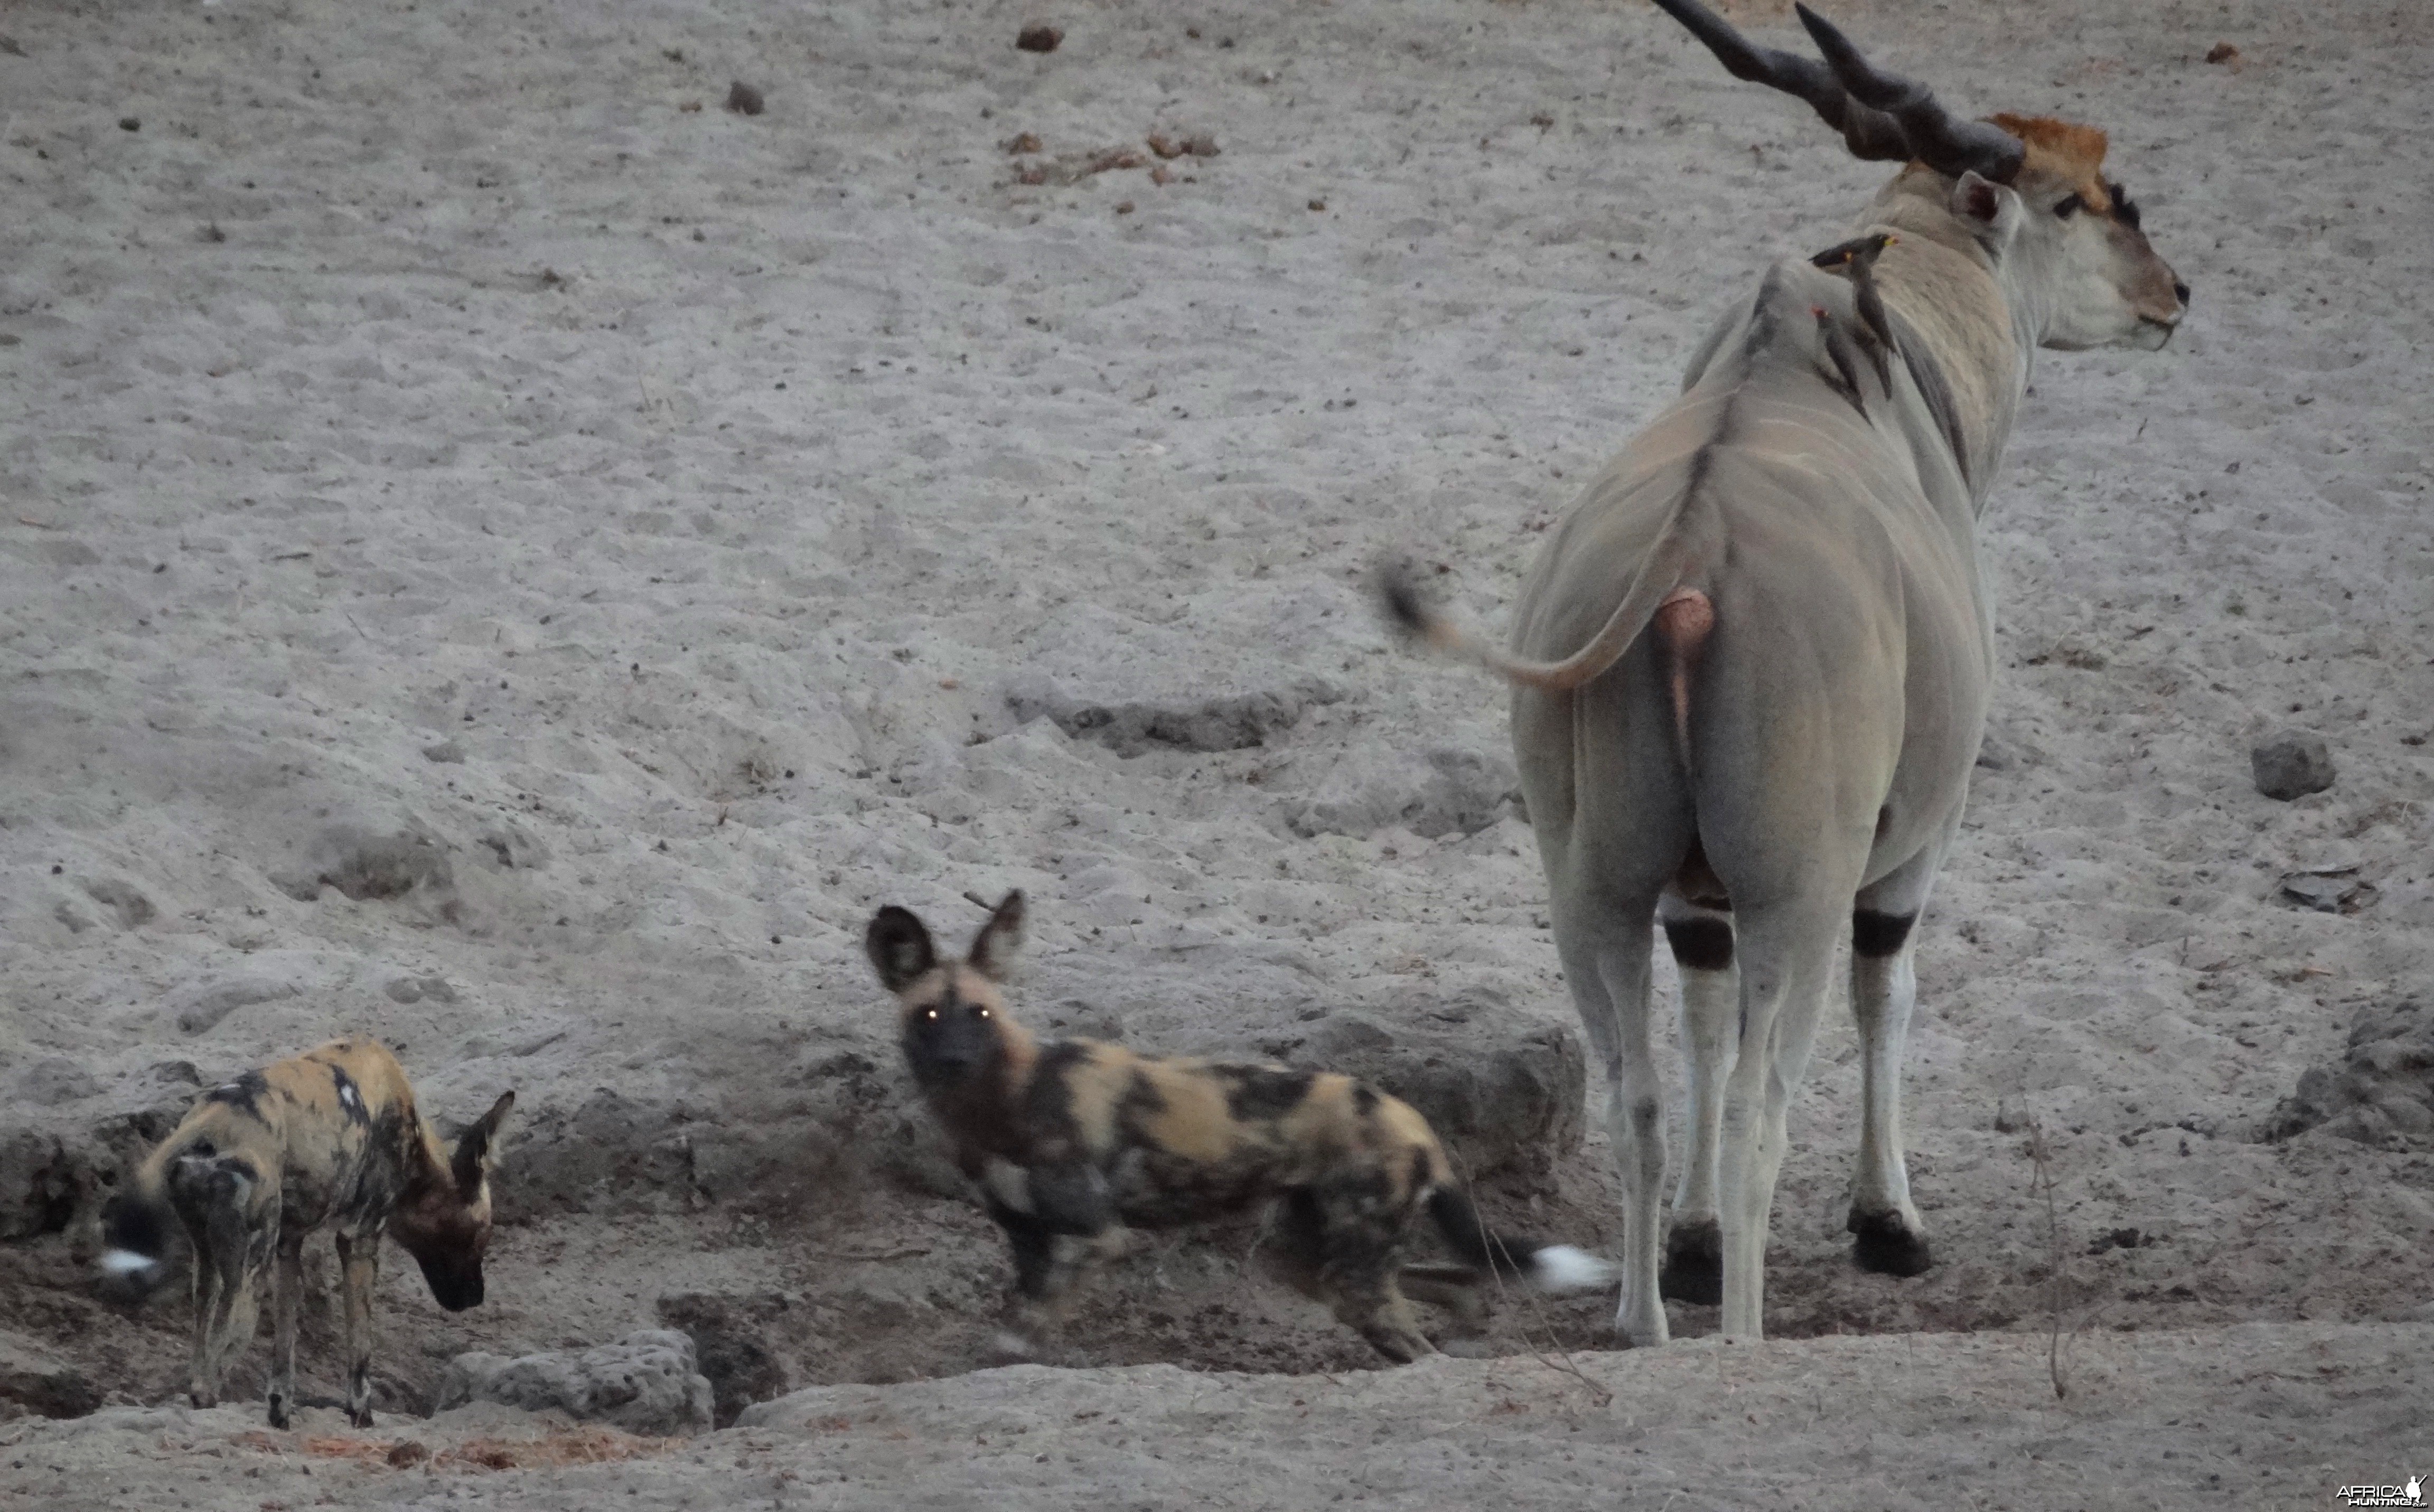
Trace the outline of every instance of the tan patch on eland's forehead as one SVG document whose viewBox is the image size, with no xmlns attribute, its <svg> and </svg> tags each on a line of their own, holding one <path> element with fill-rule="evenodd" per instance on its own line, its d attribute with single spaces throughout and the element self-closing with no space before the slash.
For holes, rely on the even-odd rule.
<svg viewBox="0 0 2434 1512">
<path fill-rule="evenodd" d="M 1988 117 L 1991 123 L 2022 141 L 2027 149 L 2023 170 L 2071 184 L 2091 211 L 2108 214 L 2113 205 L 2101 171 L 2108 146 L 2107 134 L 2101 129 L 2048 116 L 2026 116 L 2005 112 Z"/>
</svg>

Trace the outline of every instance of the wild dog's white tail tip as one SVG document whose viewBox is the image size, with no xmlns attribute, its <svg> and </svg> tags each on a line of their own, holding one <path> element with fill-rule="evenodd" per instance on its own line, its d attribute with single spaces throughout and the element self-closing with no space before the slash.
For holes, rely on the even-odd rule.
<svg viewBox="0 0 2434 1512">
<path fill-rule="evenodd" d="M 1620 1275 L 1620 1268 L 1610 1262 L 1569 1245 L 1555 1245 L 1539 1248 L 1531 1255 L 1533 1280 L 1538 1290 L 1552 1293 L 1577 1292 L 1602 1287 L 1615 1282 Z"/>
<path fill-rule="evenodd" d="M 118 1277 L 151 1271 L 161 1263 L 158 1260 L 126 1249 L 114 1248 L 108 1251 L 100 1258 L 99 1266 L 108 1275 Z"/>
</svg>

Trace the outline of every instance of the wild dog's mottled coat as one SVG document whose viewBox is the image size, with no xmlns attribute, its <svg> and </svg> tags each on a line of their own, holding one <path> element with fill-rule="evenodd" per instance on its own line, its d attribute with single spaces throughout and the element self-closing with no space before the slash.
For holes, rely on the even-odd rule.
<svg viewBox="0 0 2434 1512">
<path fill-rule="evenodd" d="M 1121 1045 L 1077 1039 L 1040 1046 L 1007 1015 L 996 983 L 1019 942 L 1024 909 L 1019 892 L 1002 902 L 963 963 L 941 960 L 922 922 L 902 908 L 885 908 L 872 920 L 866 946 L 883 982 L 902 1003 L 901 1041 L 917 1081 L 1013 1247 L 1020 1296 L 1043 1322 L 1088 1266 L 1118 1247 L 1123 1225 L 1163 1227 L 1282 1198 L 1280 1256 L 1291 1278 L 1332 1304 L 1339 1317 L 1397 1361 L 1432 1351 L 1413 1317 L 1399 1283 L 1452 1302 L 1446 1281 L 1477 1282 L 1475 1271 L 1403 1276 L 1399 1263 L 1425 1210 L 1465 1263 L 1555 1286 L 1597 1283 L 1605 1267 L 1579 1251 L 1487 1234 L 1454 1178 L 1440 1143 L 1415 1109 L 1348 1076 L 1257 1064 L 1141 1056 Z"/>
<path fill-rule="evenodd" d="M 195 1314 L 190 1395 L 198 1407 L 215 1404 L 226 1371 L 252 1337 L 257 1318 L 256 1283 L 276 1251 L 279 1264 L 269 1421 L 283 1428 L 294 1404 L 294 1350 L 303 1238 L 326 1224 L 334 1233 L 342 1268 L 349 1360 L 348 1411 L 356 1426 L 369 1425 L 370 1297 L 384 1227 L 419 1263 L 437 1300 L 452 1312 L 477 1305 L 484 1297 L 482 1264 L 492 1223 L 489 1184 L 493 1139 L 514 1098 L 507 1092 L 449 1149 L 419 1112 L 403 1070 L 386 1048 L 369 1040 L 339 1040 L 243 1075 L 207 1091 L 106 1208 L 104 1274 L 118 1289 L 146 1296 L 166 1280 L 173 1224 L 192 1240 Z"/>
</svg>

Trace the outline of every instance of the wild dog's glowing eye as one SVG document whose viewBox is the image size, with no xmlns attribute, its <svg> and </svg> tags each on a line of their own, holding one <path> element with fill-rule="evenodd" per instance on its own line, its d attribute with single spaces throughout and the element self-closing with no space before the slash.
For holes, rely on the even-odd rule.
<svg viewBox="0 0 2434 1512">
<path fill-rule="evenodd" d="M 930 1020 L 936 1020 L 938 1017 L 938 1011 L 934 1006 L 926 1011 L 926 1018 Z"/>
<path fill-rule="evenodd" d="M 985 1020 L 990 1018 L 990 1013 L 987 1008 L 983 1007 L 978 1010 L 978 1016 Z"/>
<path fill-rule="evenodd" d="M 2066 219 L 2084 208 L 2084 201 L 2081 194 L 2073 193 L 2055 204 L 2052 212 L 2058 218 Z"/>
</svg>

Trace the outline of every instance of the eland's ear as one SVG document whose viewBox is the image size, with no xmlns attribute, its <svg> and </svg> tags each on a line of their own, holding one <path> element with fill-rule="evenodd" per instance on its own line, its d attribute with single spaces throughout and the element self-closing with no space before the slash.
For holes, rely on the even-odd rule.
<svg viewBox="0 0 2434 1512">
<path fill-rule="evenodd" d="M 1949 202 L 1950 209 L 1991 253 L 2000 256 L 2016 234 L 2024 214 L 2022 202 L 2015 191 L 1982 177 L 1974 170 L 1966 170 L 1956 180 Z"/>
<path fill-rule="evenodd" d="M 1008 892 L 976 936 L 966 959 L 969 967 L 993 981 L 1003 981 L 1023 941 L 1025 904 L 1020 890 Z"/>
<path fill-rule="evenodd" d="M 866 951 L 881 981 L 890 992 L 899 992 L 937 965 L 937 954 L 931 936 L 923 922 L 908 909 L 891 905 L 882 908 L 872 919 L 866 935 Z"/>
<path fill-rule="evenodd" d="M 516 1093 L 511 1090 L 500 1097 L 489 1110 L 458 1137 L 452 1160 L 452 1177 L 461 1197 L 470 1202 L 474 1198 L 494 1161 L 492 1152 L 495 1139 L 514 1103 Z"/>
</svg>

